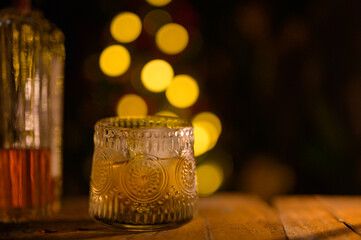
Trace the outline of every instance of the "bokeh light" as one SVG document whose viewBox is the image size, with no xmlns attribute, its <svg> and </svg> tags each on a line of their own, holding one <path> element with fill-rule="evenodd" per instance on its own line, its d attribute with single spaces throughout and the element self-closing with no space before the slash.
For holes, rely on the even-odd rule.
<svg viewBox="0 0 361 240">
<path fill-rule="evenodd" d="M 211 139 L 208 132 L 207 131 L 201 124 L 195 123 L 194 125 L 193 123 L 194 145 L 194 152 L 195 156 L 199 156 L 205 153 L 208 149 L 210 145 L 210 139 Z"/>
<path fill-rule="evenodd" d="M 192 120 L 192 125 L 202 130 L 195 131 L 195 138 L 194 143 L 196 156 L 200 155 L 210 150 L 215 146 L 217 142 L 222 129 L 221 121 L 219 119 L 214 113 L 208 112 L 201 112 L 195 116 Z M 203 132 L 204 131 L 208 134 L 204 134 Z"/>
<path fill-rule="evenodd" d="M 203 157 L 198 157 L 197 160 L 197 164 L 200 165 L 204 163 L 214 163 L 221 167 L 223 171 L 224 175 L 224 183 L 228 184 L 225 182 L 228 181 L 228 183 L 233 184 L 234 179 L 233 178 L 233 174 L 235 169 L 234 162 L 232 155 L 228 149 L 224 148 L 221 146 L 217 146 L 214 150 L 208 153 Z"/>
<path fill-rule="evenodd" d="M 131 59 L 130 55 L 128 51 L 125 47 L 115 44 L 117 45 L 111 45 L 104 49 L 100 55 L 99 60 L 99 65 L 101 70 L 104 74 L 108 76 L 113 77 L 119 76 L 125 73 L 128 69 L 130 65 Z"/>
<path fill-rule="evenodd" d="M 220 187 L 221 186 L 224 179 L 224 174 L 222 168 L 217 165 L 217 164 L 213 163 L 209 163 L 207 164 L 203 164 L 198 167 L 197 168 L 196 173 L 197 171 L 198 191 L 200 196 L 206 196 L 211 194 L 217 191 Z"/>
<path fill-rule="evenodd" d="M 220 120 L 218 116 L 211 112 L 206 111 L 204 112 L 199 113 L 193 118 L 192 122 L 200 122 L 205 121 L 210 123 L 216 128 L 218 136 L 221 134 L 222 129 L 222 125 Z"/>
<path fill-rule="evenodd" d="M 167 54 L 171 54 L 171 55 L 179 53 L 185 49 L 187 45 L 189 40 L 189 36 L 187 30 L 182 26 L 178 24 L 174 23 L 170 23 L 161 27 L 157 32 L 155 37 L 156 43 L 159 49 L 163 52 Z"/>
<path fill-rule="evenodd" d="M 148 111 L 148 108 L 146 103 L 144 99 L 141 97 L 135 94 L 127 94 L 120 98 L 120 99 L 117 105 L 117 115 L 120 116 L 143 116 L 147 115 Z"/>
<path fill-rule="evenodd" d="M 143 26 L 145 31 L 152 36 L 154 36 L 159 29 L 159 28 L 168 23 L 172 22 L 172 18 L 170 14 L 163 10 L 158 9 L 150 11 L 144 18 L 143 21 Z"/>
<path fill-rule="evenodd" d="M 241 181 L 240 183 L 243 191 L 249 192 L 260 196 L 265 199 L 270 199 L 275 196 L 288 193 L 293 187 L 295 183 L 295 175 L 292 169 L 288 166 L 282 163 L 278 160 L 271 156 L 262 154 L 255 154 L 246 159 L 246 163 L 243 167 L 239 175 Z"/>
<path fill-rule="evenodd" d="M 128 43 L 134 41 L 140 35 L 142 28 L 142 23 L 139 17 L 135 14 L 131 12 L 123 12 L 115 16 L 111 22 L 110 28 L 110 32 L 113 38 L 118 41 L 122 43 Z"/>
<path fill-rule="evenodd" d="M 200 121 L 196 123 L 200 125 L 201 127 L 207 131 L 208 141 L 207 151 L 211 150 L 216 144 L 218 140 L 218 136 L 217 130 L 214 125 L 209 122 L 205 121 Z M 195 141 L 197 140 L 196 138 Z"/>
<path fill-rule="evenodd" d="M 183 75 L 179 75 L 175 76 L 166 90 L 166 97 L 169 102 L 169 103 L 178 108 L 186 108 L 191 106 L 195 103 L 198 98 L 199 94 L 199 87 L 197 82 L 195 79 L 188 75 L 182 74 Z"/>
<path fill-rule="evenodd" d="M 156 59 L 146 63 L 141 72 L 141 80 L 145 88 L 150 91 L 155 92 L 160 92 L 165 90 L 171 82 L 173 78 L 174 74 L 173 68 L 172 67 L 169 63 L 163 60 L 159 59 Z"/>
<path fill-rule="evenodd" d="M 160 111 L 155 114 L 155 115 L 164 116 L 179 117 L 178 115 L 170 111 L 166 110 L 162 111 Z"/>
<path fill-rule="evenodd" d="M 170 3 L 172 1 L 170 0 L 146 0 L 149 4 L 157 7 L 161 7 L 166 5 Z"/>
</svg>

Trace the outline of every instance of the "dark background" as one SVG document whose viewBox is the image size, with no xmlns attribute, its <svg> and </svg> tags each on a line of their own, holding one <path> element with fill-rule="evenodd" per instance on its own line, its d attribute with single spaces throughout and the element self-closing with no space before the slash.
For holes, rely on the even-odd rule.
<svg viewBox="0 0 361 240">
<path fill-rule="evenodd" d="M 134 58 L 130 72 L 136 72 L 135 63 L 144 63 L 153 58 L 165 58 L 173 64 L 175 71 L 194 74 L 199 82 L 201 94 L 196 104 L 189 109 L 177 112 L 181 117 L 189 118 L 199 111 L 212 111 L 221 118 L 223 130 L 216 147 L 204 156 L 199 157 L 198 161 L 206 161 L 207 157 L 216 158 L 219 163 L 226 166 L 226 178 L 221 190 L 234 190 L 255 192 L 267 198 L 275 194 L 289 193 L 360 194 L 361 188 L 361 2 L 357 0 L 341 1 L 314 0 L 310 1 L 199 1 L 174 0 L 162 9 L 169 12 L 175 22 L 182 24 L 190 32 L 190 44 L 184 53 L 172 57 L 163 55 L 157 50 L 151 37 L 143 33 L 134 43 L 125 44 Z M 115 115 L 115 104 L 123 93 L 137 92 L 147 100 L 150 115 L 156 113 L 164 103 L 164 97 L 136 90 L 129 80 L 132 76 L 128 73 L 118 79 L 109 79 L 102 75 L 96 63 L 101 50 L 114 41 L 109 34 L 109 23 L 116 14 L 125 11 L 136 12 L 142 19 L 148 11 L 158 9 L 141 0 L 57 1 L 33 1 L 33 6 L 42 10 L 45 16 L 63 30 L 66 37 L 65 100 L 64 123 L 64 195 L 87 194 L 93 146 L 92 142 L 93 126 L 98 119 Z M 0 7 L 10 6 L 12 1 L 1 1 Z"/>
</svg>

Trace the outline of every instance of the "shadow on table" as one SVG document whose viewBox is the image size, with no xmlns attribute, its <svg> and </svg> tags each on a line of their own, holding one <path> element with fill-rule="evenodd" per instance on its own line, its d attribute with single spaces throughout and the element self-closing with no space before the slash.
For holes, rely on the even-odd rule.
<svg viewBox="0 0 361 240">
<path fill-rule="evenodd" d="M 135 232 L 129 232 L 122 230 L 114 228 L 107 227 L 97 223 L 90 219 L 80 219 L 78 220 L 58 220 L 41 221 L 25 223 L 13 224 L 0 224 L 0 239 L 65 239 L 69 240 L 74 239 L 104 238 L 118 235 L 131 235 L 138 234 Z"/>
</svg>

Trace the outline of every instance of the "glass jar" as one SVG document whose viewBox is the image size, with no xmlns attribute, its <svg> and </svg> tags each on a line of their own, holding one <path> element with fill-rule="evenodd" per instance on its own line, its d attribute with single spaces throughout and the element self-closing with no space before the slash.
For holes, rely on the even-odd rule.
<svg viewBox="0 0 361 240">
<path fill-rule="evenodd" d="M 195 169 L 195 162 L 193 150 L 193 129 L 190 123 L 178 118 L 158 116 L 149 116 L 141 118 L 108 118 L 98 121 L 95 126 L 94 142 L 95 146 L 93 158 L 90 187 L 90 198 L 89 213 L 96 221 L 113 226 L 133 231 L 142 231 L 173 228 L 181 225 L 194 218 L 197 208 L 197 191 Z"/>
<path fill-rule="evenodd" d="M 20 1 L 17 8 L 8 8 L 0 11 L 0 222 L 18 222 L 41 218 L 56 212 L 60 207 L 60 201 L 62 177 L 61 167 L 62 159 L 63 69 L 65 54 L 63 33 L 54 25 L 44 18 L 40 11 L 30 10 L 30 1 Z"/>
</svg>

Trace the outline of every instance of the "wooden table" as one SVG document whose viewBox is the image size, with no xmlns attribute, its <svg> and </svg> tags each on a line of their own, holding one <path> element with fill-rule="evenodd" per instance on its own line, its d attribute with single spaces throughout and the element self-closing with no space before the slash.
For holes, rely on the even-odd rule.
<svg viewBox="0 0 361 240">
<path fill-rule="evenodd" d="M 286 239 L 361 239 L 361 196 L 283 196 L 275 198 L 270 205 L 255 196 L 230 193 L 223 193 L 200 199 L 199 214 L 193 221 L 179 228 L 164 231 L 137 233 L 128 233 L 120 230 L 107 227 L 96 223 L 88 216 L 87 211 L 88 206 L 86 197 L 68 198 L 63 201 L 63 207 L 61 212 L 47 221 L 35 222 L 23 224 L 0 224 L 0 239 L 107 239 L 114 240 L 129 239 L 133 240 L 152 239 L 178 239 L 191 240 L 196 239 L 213 240 L 224 239 L 228 240 L 235 239 L 273 239 L 277 240 Z"/>
</svg>

